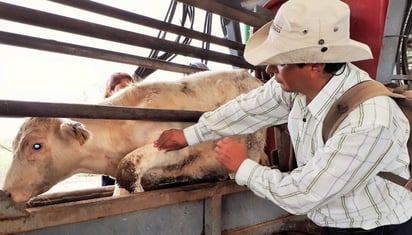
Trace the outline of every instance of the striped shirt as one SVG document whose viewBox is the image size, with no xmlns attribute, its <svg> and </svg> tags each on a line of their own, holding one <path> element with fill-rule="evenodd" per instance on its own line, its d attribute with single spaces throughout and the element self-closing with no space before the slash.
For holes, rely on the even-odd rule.
<svg viewBox="0 0 412 235">
<path fill-rule="evenodd" d="M 325 144 L 322 139 L 322 123 L 333 102 L 352 86 L 362 81 L 371 79 L 367 73 L 348 63 L 341 74 L 333 77 L 307 106 L 304 95 L 284 92 L 273 78 L 261 87 L 240 96 L 212 112 L 205 113 L 196 124 L 183 130 L 189 146 L 205 141 L 233 135 L 251 133 L 259 129 L 287 122 L 297 160 L 298 167 L 290 173 L 283 173 L 276 169 L 271 169 L 248 159 L 243 162 L 235 175 L 235 179 L 238 184 L 247 186 L 257 195 L 272 201 L 292 214 L 305 214 L 319 226 L 369 229 L 383 225 L 403 223 L 412 217 L 412 193 L 397 185 L 377 176 L 378 171 L 390 171 L 409 179 L 409 159 L 406 144 L 409 134 L 409 123 L 394 101 L 390 97 L 382 96 L 371 98 L 352 111 Z"/>
</svg>

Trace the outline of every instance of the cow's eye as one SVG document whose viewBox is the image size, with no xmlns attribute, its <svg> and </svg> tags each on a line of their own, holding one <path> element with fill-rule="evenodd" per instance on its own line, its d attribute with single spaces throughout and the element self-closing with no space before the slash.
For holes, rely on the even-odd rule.
<svg viewBox="0 0 412 235">
<path fill-rule="evenodd" d="M 33 144 L 32 148 L 35 150 L 40 150 L 42 147 L 42 145 L 37 143 L 35 144 Z"/>
</svg>

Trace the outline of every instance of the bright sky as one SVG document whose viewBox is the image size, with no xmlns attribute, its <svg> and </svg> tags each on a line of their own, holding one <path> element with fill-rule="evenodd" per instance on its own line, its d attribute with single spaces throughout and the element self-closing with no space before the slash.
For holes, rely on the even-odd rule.
<svg viewBox="0 0 412 235">
<path fill-rule="evenodd" d="M 94 103 L 102 100 L 105 81 L 114 72 L 122 71 L 132 74 L 137 67 L 136 65 L 121 64 L 99 60 L 17 47 L 0 44 L 0 100 L 9 100 L 41 101 L 52 102 L 85 103 Z M 1 30 L 61 41 L 95 47 L 145 56 L 149 55 L 149 50 L 125 45 L 118 44 L 76 35 L 24 25 L 0 19 Z M 111 18 L 89 13 L 43 0 L 0 0 L 0 1 L 44 11 L 48 11 L 79 19 L 83 19 L 105 25 L 156 36 L 158 31 Z M 169 5 L 169 1 L 161 0 L 142 1 L 130 0 L 98 0 L 104 4 L 116 4 L 118 8 L 141 14 L 149 11 L 151 16 L 163 21 Z M 0 118 L 0 139 L 13 138 L 22 119 L 16 118 Z M 180 77 L 180 74 L 168 72 L 156 72 L 150 77 L 173 78 Z M 221 34 L 219 18 L 213 18 L 213 28 L 217 33 Z M 174 62 L 188 64 L 199 59 L 187 58 L 180 58 Z M 177 23 L 181 16 L 181 6 L 179 5 L 175 16 Z M 197 11 L 196 20 L 202 22 L 204 17 L 201 11 Z M 202 31 L 202 25 L 195 30 Z M 212 62 L 209 67 L 214 70 Z"/>
</svg>

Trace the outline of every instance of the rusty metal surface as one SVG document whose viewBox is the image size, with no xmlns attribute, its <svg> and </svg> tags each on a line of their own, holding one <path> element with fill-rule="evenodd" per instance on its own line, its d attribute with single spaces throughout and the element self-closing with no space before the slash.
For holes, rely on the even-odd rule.
<svg viewBox="0 0 412 235">
<path fill-rule="evenodd" d="M 205 1 L 203 0 L 177 0 L 180 2 L 200 8 L 223 16 L 230 19 L 245 23 L 251 26 L 259 28 L 260 27 L 273 19 L 273 14 L 260 14 L 253 12 L 247 10 L 241 7 L 240 3 L 238 1 L 212 0 Z"/>
<path fill-rule="evenodd" d="M 278 235 L 276 234 L 283 235 L 301 234 L 312 235 L 320 235 L 320 227 L 311 222 L 306 216 L 302 215 L 286 215 L 274 220 L 269 221 L 246 227 L 238 229 L 228 230 L 222 232 L 222 235 L 260 235 L 265 234 Z"/>
<path fill-rule="evenodd" d="M 158 208 L 185 202 L 201 200 L 218 195 L 226 195 L 245 191 L 248 189 L 236 185 L 230 181 L 225 182 L 192 185 L 181 187 L 147 192 L 115 197 L 109 197 L 61 204 L 35 208 L 26 208 L 27 215 L 16 218 L 6 218 L 0 219 L 0 234 L 5 234 L 29 231 L 60 225 L 82 222 L 110 216 L 118 215 L 154 208 Z"/>
<path fill-rule="evenodd" d="M 203 112 L 197 111 L 169 110 L 139 108 L 119 106 L 92 105 L 86 104 L 55 103 L 43 102 L 34 102 L 10 100 L 0 100 L 0 117 L 61 117 L 80 118 L 103 119 L 134 120 L 172 121 L 191 122 L 196 122 Z"/>
<path fill-rule="evenodd" d="M 245 187 L 238 186 L 232 181 L 198 184 L 115 197 L 109 197 L 72 202 L 35 208 L 26 208 L 26 213 L 23 217 L 5 218 L 0 218 L 0 234 L 20 234 L 28 235 L 61 234 L 71 235 L 78 234 L 100 234 L 104 235 L 133 234 L 201 234 L 211 235 L 220 234 L 271 234 L 291 232 L 308 232 L 305 234 L 316 234 L 318 227 L 315 226 L 303 216 L 292 216 L 271 202 L 256 196 Z"/>
<path fill-rule="evenodd" d="M 6 219 L 11 219 L 23 217 L 28 215 L 27 211 L 26 211 L 18 205 L 12 200 L 2 191 L 0 189 L 0 221 Z"/>
<path fill-rule="evenodd" d="M 68 224 L 64 224 L 47 228 L 20 233 L 18 235 L 136 235 L 175 235 L 185 235 L 202 234 L 203 228 L 203 201 L 194 201 L 184 202 L 177 204 L 143 210 L 111 216 L 106 216 L 95 219 L 77 223 Z"/>
<path fill-rule="evenodd" d="M 216 235 L 217 235 L 221 234 L 222 222 L 222 195 L 215 195 L 209 199 L 205 202 L 207 206 L 205 208 L 205 225 L 204 223 L 205 230 L 205 234 Z"/>
</svg>

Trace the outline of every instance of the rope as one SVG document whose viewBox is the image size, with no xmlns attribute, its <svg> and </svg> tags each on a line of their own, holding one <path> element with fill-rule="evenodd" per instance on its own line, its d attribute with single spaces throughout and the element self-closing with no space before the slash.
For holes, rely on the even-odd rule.
<svg viewBox="0 0 412 235">
<path fill-rule="evenodd" d="M 4 146 L 5 145 L 0 144 L 0 148 L 2 148 L 10 152 L 12 152 L 12 150 L 11 149 Z"/>
</svg>

